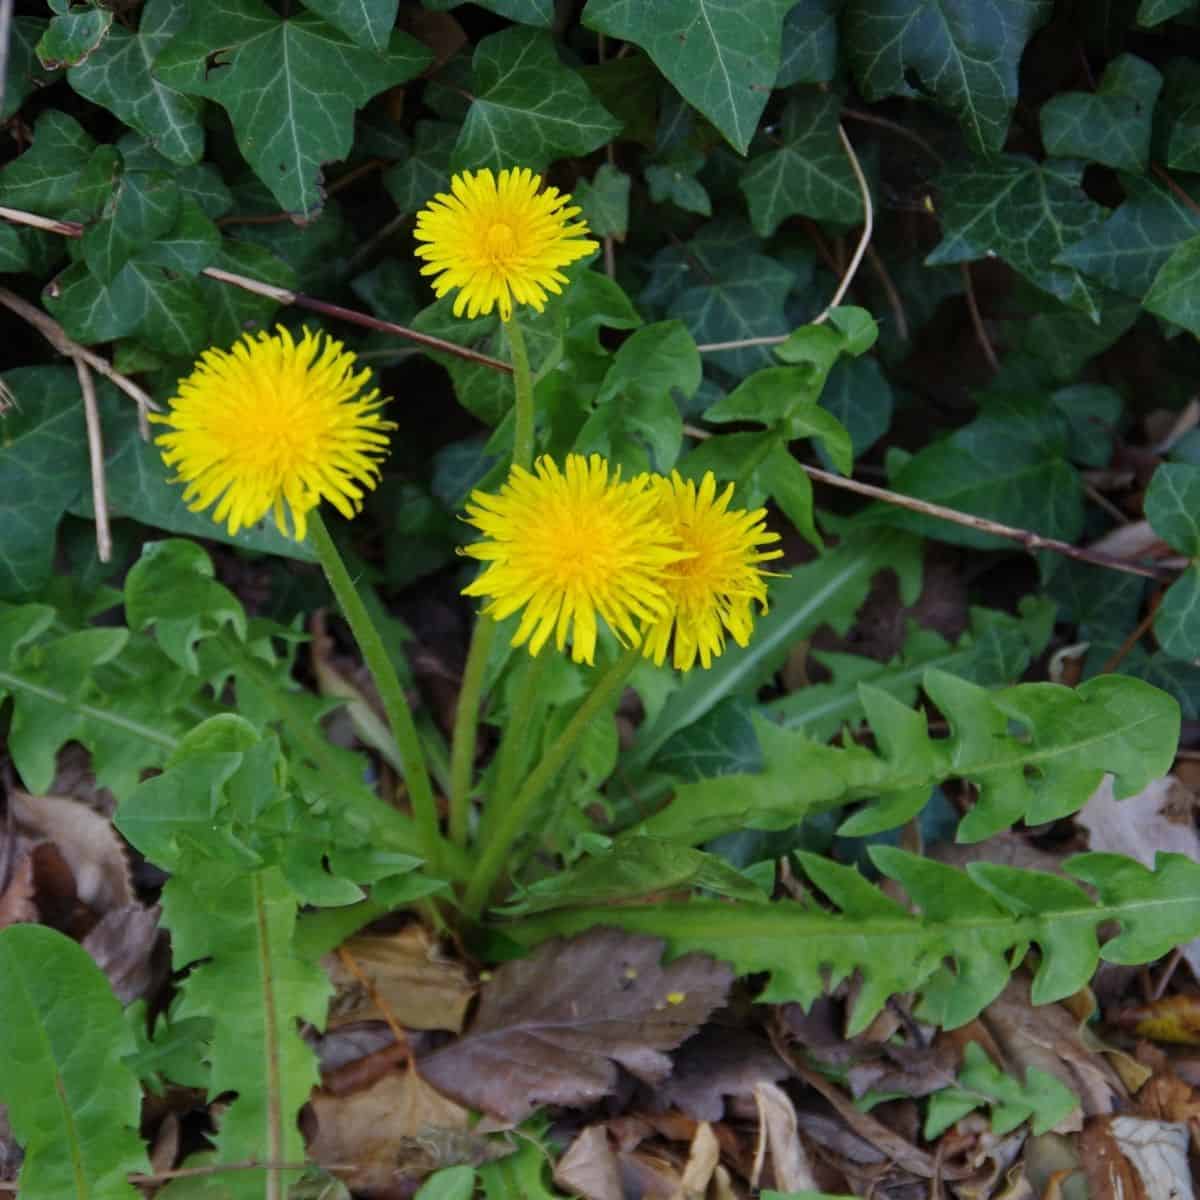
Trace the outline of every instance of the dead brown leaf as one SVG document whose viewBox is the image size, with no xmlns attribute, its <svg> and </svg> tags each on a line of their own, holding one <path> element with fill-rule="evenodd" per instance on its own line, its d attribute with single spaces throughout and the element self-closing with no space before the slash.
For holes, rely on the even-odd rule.
<svg viewBox="0 0 1200 1200">
<path fill-rule="evenodd" d="M 351 957 L 368 986 L 364 985 L 337 955 L 328 955 L 323 964 L 337 991 L 330 1010 L 329 1029 L 364 1020 L 386 1019 L 382 1004 L 399 1024 L 408 1029 L 461 1031 L 467 1010 L 476 992 L 464 966 L 444 956 L 436 940 L 424 926 L 413 923 L 392 934 L 364 935 L 350 939 L 342 947 Z"/>
<path fill-rule="evenodd" d="M 708 1025 L 682 1045 L 675 1055 L 672 1073 L 655 1091 L 655 1100 L 665 1106 L 673 1106 L 695 1120 L 719 1121 L 725 1113 L 724 1096 L 752 1095 L 756 1086 L 763 1082 L 776 1082 L 789 1074 L 789 1068 L 778 1056 L 765 1038 L 747 1029 Z"/>
<path fill-rule="evenodd" d="M 799 1138 L 796 1112 L 787 1093 L 773 1083 L 763 1082 L 754 1087 L 754 1096 L 759 1116 L 759 1132 L 750 1186 L 757 1188 L 768 1154 L 771 1165 L 774 1187 L 784 1192 L 820 1190 L 807 1154 Z"/>
<path fill-rule="evenodd" d="M 1147 1196 L 1152 1200 L 1191 1200 L 1194 1194 L 1188 1160 L 1189 1133 L 1186 1124 L 1151 1120 L 1125 1115 L 1112 1118 L 1111 1124 L 1113 1136 L 1121 1151 L 1137 1173 Z"/>
<path fill-rule="evenodd" d="M 651 1085 L 666 1076 L 672 1063 L 666 1053 L 690 1036 L 725 998 L 734 976 L 729 966 L 701 954 L 689 954 L 661 967 L 662 940 L 601 927 L 569 939 L 554 939 L 538 947 L 529 957 L 502 965 L 482 990 L 479 1010 L 468 1032 L 456 1042 L 421 1059 L 419 1067 L 427 1080 L 446 1094 L 509 1122 L 519 1122 L 541 1102 L 577 1106 L 593 1102 L 611 1091 L 617 1080 L 617 1064 Z"/>
<path fill-rule="evenodd" d="M 55 845 L 74 875 L 74 889 L 78 899 L 99 915 L 136 902 L 124 845 L 108 820 L 74 798 L 60 795 L 34 796 L 15 790 L 10 799 L 18 830 L 34 840 L 43 839 Z"/>
<path fill-rule="evenodd" d="M 82 941 L 83 946 L 108 978 L 114 992 L 123 1004 L 148 994 L 165 979 L 169 965 L 164 955 L 154 956 L 160 941 L 160 932 L 158 926 L 159 910 L 134 903 L 107 912 Z"/>
<path fill-rule="evenodd" d="M 34 883 L 33 862 L 29 853 L 23 853 L 16 860 L 6 886 L 0 893 L 0 930 L 12 924 L 24 922 L 37 922 L 39 913 L 34 902 Z"/>
<path fill-rule="evenodd" d="M 564 1190 L 577 1194 L 587 1200 L 624 1200 L 620 1167 L 604 1124 L 595 1124 L 587 1127 L 577 1136 L 556 1164 L 553 1172 L 555 1182 Z"/>
<path fill-rule="evenodd" d="M 412 1070 L 387 1073 L 369 1089 L 336 1097 L 318 1090 L 310 1102 L 318 1128 L 308 1147 L 310 1158 L 317 1164 L 356 1163 L 358 1170 L 342 1177 L 349 1189 L 373 1200 L 399 1200 L 412 1192 L 404 1183 L 450 1163 L 439 1161 L 435 1150 L 447 1136 L 460 1137 L 468 1131 L 469 1112 L 437 1092 Z"/>
<path fill-rule="evenodd" d="M 1089 1200 L 1149 1200 L 1140 1175 L 1124 1154 L 1114 1134 L 1111 1117 L 1093 1117 L 1087 1121 L 1080 1137 L 1080 1165 L 1087 1179 Z"/>
<path fill-rule="evenodd" d="M 720 1146 L 710 1124 L 702 1121 L 697 1125 L 683 1173 L 672 1200 L 703 1200 L 719 1164 Z"/>
<path fill-rule="evenodd" d="M 1200 994 L 1190 992 L 1165 997 L 1143 1004 L 1124 1006 L 1105 1015 L 1109 1023 L 1129 1030 L 1136 1035 L 1157 1041 L 1191 1046 L 1200 1045 Z"/>
</svg>

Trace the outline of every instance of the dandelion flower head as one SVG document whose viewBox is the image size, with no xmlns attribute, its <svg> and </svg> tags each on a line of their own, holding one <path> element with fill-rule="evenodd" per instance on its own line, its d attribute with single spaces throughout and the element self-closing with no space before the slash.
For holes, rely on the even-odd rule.
<svg viewBox="0 0 1200 1200">
<path fill-rule="evenodd" d="M 698 486 L 673 472 L 669 479 L 661 476 L 652 478 L 658 516 L 668 525 L 687 554 L 668 566 L 664 580 L 670 601 L 669 611 L 645 629 L 642 652 L 661 666 L 673 639 L 672 663 L 678 670 L 689 671 L 698 659 L 705 670 L 723 652 L 726 633 L 740 646 L 747 645 L 753 630 L 753 605 L 757 603 L 764 614 L 767 610 L 766 573 L 759 564 L 783 556 L 780 549 L 762 549 L 778 541 L 780 536 L 765 529 L 763 508 L 749 511 L 729 508 L 734 489 L 731 483 L 719 496 L 713 472 L 707 472 Z"/>
<path fill-rule="evenodd" d="M 246 335 L 229 350 L 209 349 L 189 376 L 181 380 L 167 412 L 149 418 L 170 428 L 156 439 L 166 464 L 176 470 L 175 482 L 185 483 L 184 500 L 195 513 L 214 505 L 213 521 L 227 524 L 231 535 L 254 524 L 270 512 L 282 534 L 304 540 L 307 530 L 307 513 L 325 499 L 347 518 L 359 512 L 366 489 L 374 488 L 393 424 L 378 411 L 385 402 L 375 389 L 360 395 L 371 373 L 357 370 L 355 356 L 334 339 L 305 329 L 299 343 L 281 326 L 275 334 Z M 290 513 L 292 534 L 285 523 L 285 509 Z"/>
<path fill-rule="evenodd" d="M 431 282 L 438 297 L 458 288 L 453 310 L 456 316 L 488 315 L 497 307 L 502 320 L 510 320 L 514 303 L 528 304 L 541 313 L 549 292 L 558 293 L 567 279 L 561 268 L 595 251 L 599 244 L 587 238 L 587 223 L 578 219 L 582 209 L 570 206 L 570 197 L 551 187 L 539 192 L 542 180 L 526 167 L 501 170 L 497 178 L 490 169 L 457 174 L 452 178 L 450 194 L 438 193 L 418 215 L 414 235 L 421 244 L 415 254 L 426 261 L 420 273 L 435 276 Z"/>
<path fill-rule="evenodd" d="M 498 493 L 473 492 L 466 519 L 485 535 L 463 552 L 488 564 L 464 594 L 489 598 L 483 612 L 499 621 L 523 609 L 513 646 L 525 645 L 535 657 L 552 635 L 560 652 L 571 636 L 573 661 L 593 664 L 599 617 L 625 643 L 638 644 L 641 626 L 659 621 L 669 611 L 664 575 L 682 553 L 665 523 L 654 514 L 659 502 L 646 477 L 623 482 L 601 456 L 568 455 L 562 470 L 548 455 L 537 459 L 532 473 L 516 466 Z"/>
</svg>

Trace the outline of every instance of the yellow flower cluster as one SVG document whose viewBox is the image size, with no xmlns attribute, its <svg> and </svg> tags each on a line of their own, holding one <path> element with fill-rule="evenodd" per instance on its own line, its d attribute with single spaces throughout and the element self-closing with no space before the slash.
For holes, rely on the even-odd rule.
<svg viewBox="0 0 1200 1200">
<path fill-rule="evenodd" d="M 625 482 L 601 456 L 568 455 L 563 469 L 546 455 L 537 460 L 532 473 L 515 466 L 498 493 L 473 492 L 466 519 L 485 535 L 463 552 L 488 564 L 464 594 L 488 598 L 484 612 L 498 620 L 522 612 L 513 643 L 536 655 L 551 637 L 561 652 L 570 636 L 574 662 L 593 663 L 599 617 L 623 643 L 642 646 L 644 655 L 662 665 L 671 646 L 673 666 L 686 672 L 698 661 L 705 669 L 722 653 L 727 635 L 744 647 L 752 634 L 754 605 L 767 612 L 766 572 L 760 564 L 782 556 L 780 549 L 763 549 L 780 539 L 764 526 L 765 510 L 732 510 L 733 484 L 719 493 L 711 471 L 697 484 L 674 473 L 669 477 L 645 473 Z"/>
</svg>

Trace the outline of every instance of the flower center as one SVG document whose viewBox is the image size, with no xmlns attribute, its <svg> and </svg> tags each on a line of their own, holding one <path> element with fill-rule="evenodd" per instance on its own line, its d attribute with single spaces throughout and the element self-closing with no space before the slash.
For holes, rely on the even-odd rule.
<svg viewBox="0 0 1200 1200">
<path fill-rule="evenodd" d="M 504 262 L 511 258 L 516 248 L 516 237 L 511 226 L 502 222 L 496 222 L 489 226 L 486 236 L 486 253 L 493 263 Z"/>
</svg>

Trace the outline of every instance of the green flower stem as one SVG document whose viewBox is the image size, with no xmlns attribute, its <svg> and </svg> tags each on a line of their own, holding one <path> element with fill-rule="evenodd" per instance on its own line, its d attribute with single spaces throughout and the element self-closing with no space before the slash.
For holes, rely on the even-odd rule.
<svg viewBox="0 0 1200 1200">
<path fill-rule="evenodd" d="M 472 780 L 484 675 L 495 633 L 495 623 L 486 616 L 479 616 L 473 629 L 464 675 L 457 702 L 452 740 L 450 773 L 451 779 L 449 833 L 452 844 L 465 847 L 468 837 Z M 532 466 L 534 439 L 534 414 L 533 383 L 524 335 L 515 315 L 503 324 L 509 340 L 514 382 L 514 434 L 512 464 L 528 469 Z"/>
<path fill-rule="evenodd" d="M 515 314 L 503 324 L 509 341 L 512 364 L 515 395 L 514 408 L 514 428 L 512 464 L 528 470 L 532 467 L 534 446 L 534 410 L 533 383 L 524 335 Z"/>
<path fill-rule="evenodd" d="M 441 867 L 443 840 L 439 832 L 437 808 L 423 750 L 406 697 L 382 640 L 317 509 L 313 509 L 309 516 L 309 541 L 316 552 L 339 605 L 349 624 L 377 687 L 404 765 L 405 778 L 411 799 L 422 853 L 431 868 L 436 871 Z"/>
<path fill-rule="evenodd" d="M 553 650 L 544 648 L 543 653 L 525 663 L 522 678 L 500 741 L 492 784 L 479 829 L 479 844 L 484 845 L 490 842 L 497 813 L 506 809 L 519 783 L 518 773 L 522 759 L 521 750 L 523 745 L 527 745 L 532 731 L 540 728 L 540 716 L 543 705 L 542 688 L 547 666 Z"/>
<path fill-rule="evenodd" d="M 495 633 L 496 625 L 492 619 L 482 614 L 477 617 L 472 633 L 466 665 L 457 701 L 451 746 L 450 769 L 450 805 L 449 834 L 452 845 L 466 846 L 469 824 L 472 776 L 475 757 L 479 711 L 482 699 L 484 675 Z"/>
<path fill-rule="evenodd" d="M 631 645 L 596 683 L 537 766 L 526 779 L 516 795 L 503 811 L 469 882 L 463 906 L 468 917 L 478 919 L 504 869 L 513 844 L 525 830 L 541 797 L 568 760 L 579 738 L 593 719 L 614 701 L 642 654 L 640 647 Z"/>
</svg>

